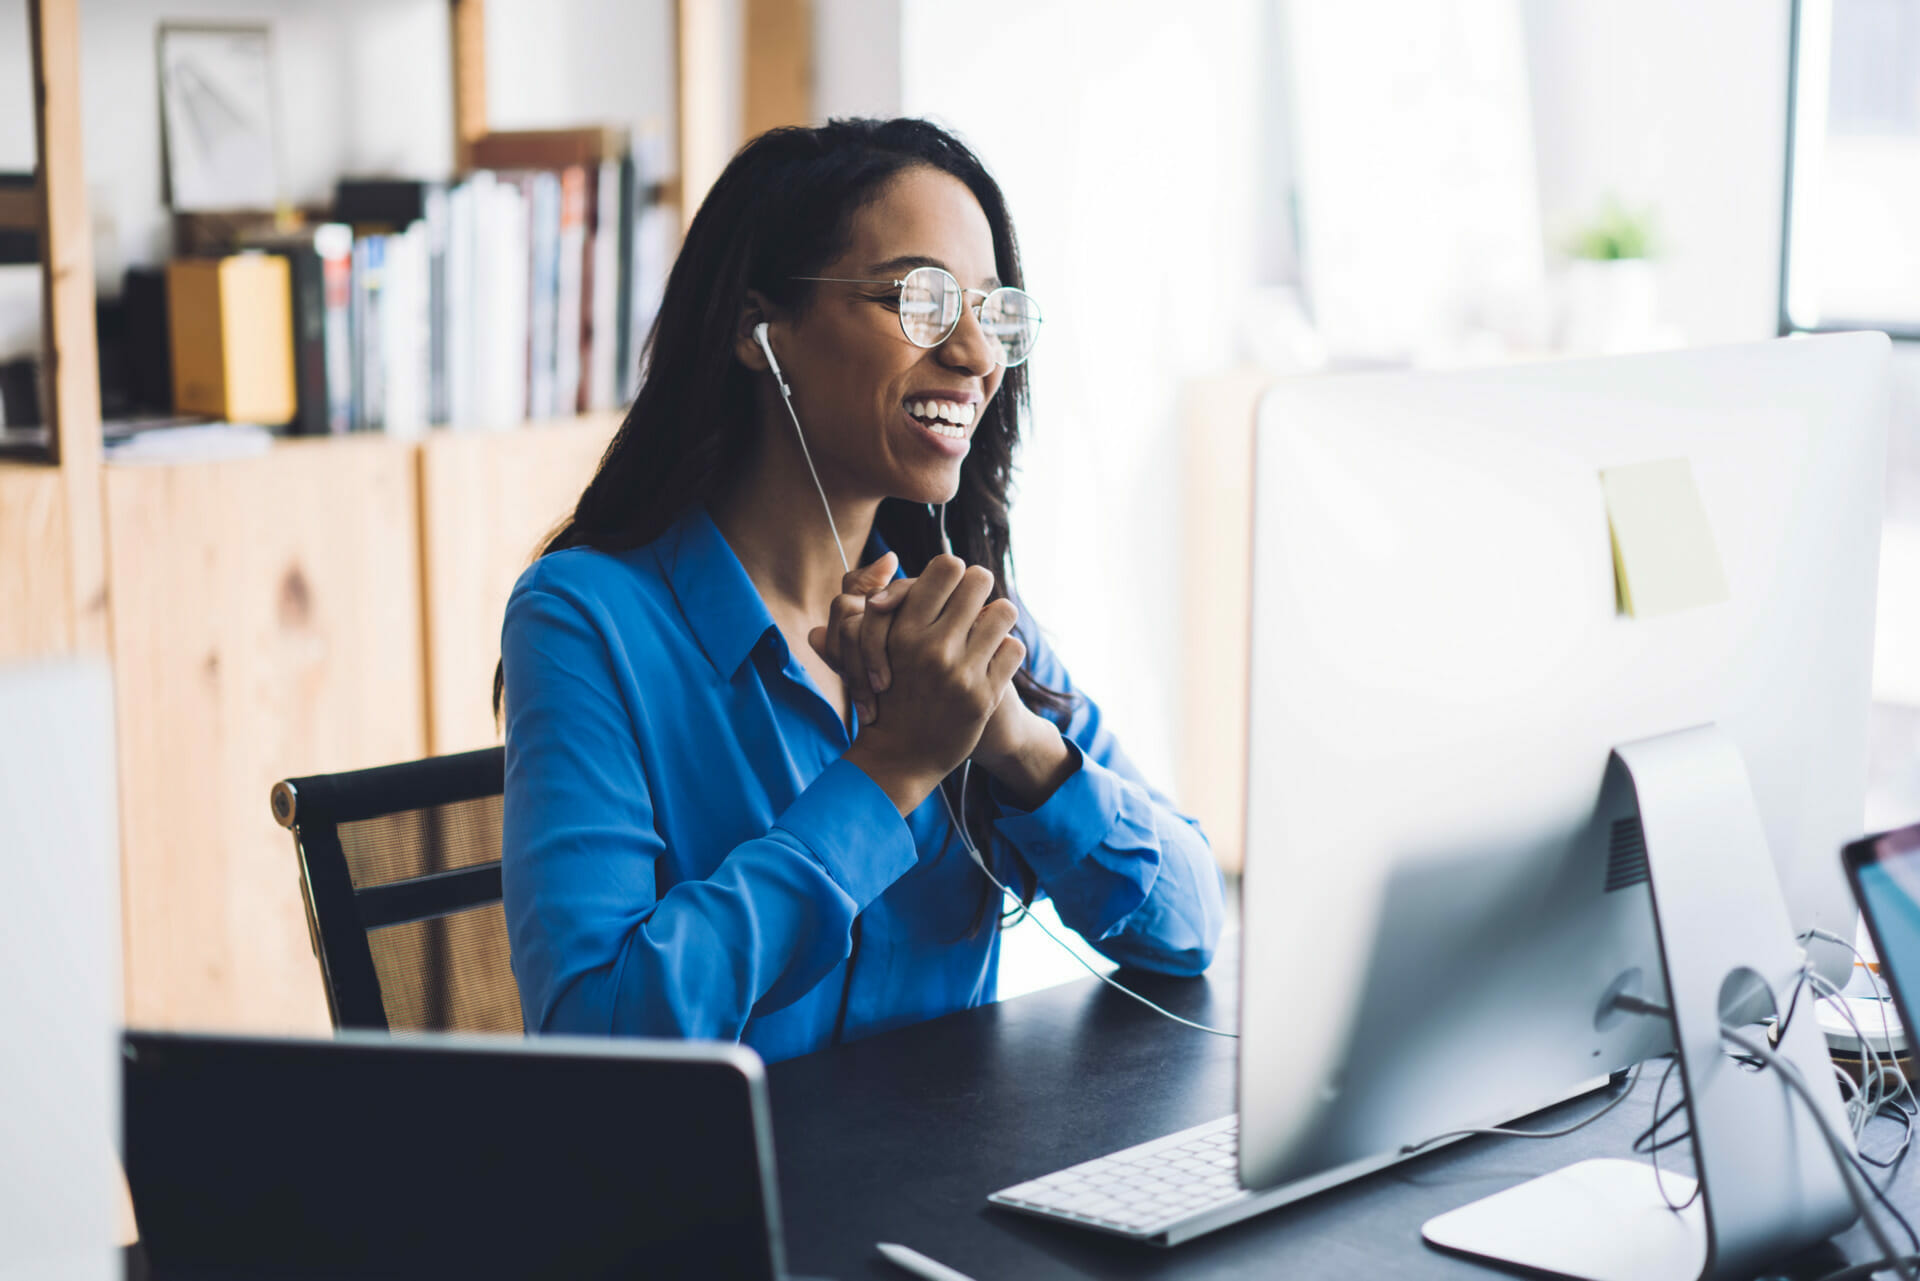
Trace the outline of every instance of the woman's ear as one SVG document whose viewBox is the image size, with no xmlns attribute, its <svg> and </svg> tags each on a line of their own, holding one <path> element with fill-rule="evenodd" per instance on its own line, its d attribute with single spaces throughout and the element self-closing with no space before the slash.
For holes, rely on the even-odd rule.
<svg viewBox="0 0 1920 1281">
<path fill-rule="evenodd" d="M 774 310 L 768 300 L 760 292 L 750 290 L 737 318 L 735 334 L 736 358 L 749 369 L 764 372 L 770 368 L 765 352 L 761 348 L 755 334 L 756 326 L 772 323 Z"/>
</svg>

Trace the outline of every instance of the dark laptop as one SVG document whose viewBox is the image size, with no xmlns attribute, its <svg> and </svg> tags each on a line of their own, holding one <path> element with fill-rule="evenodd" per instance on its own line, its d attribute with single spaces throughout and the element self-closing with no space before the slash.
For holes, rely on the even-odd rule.
<svg viewBox="0 0 1920 1281">
<path fill-rule="evenodd" d="M 370 1277 L 739 1278 L 774 1281 L 784 1275 L 763 1064 L 753 1052 L 729 1045 L 658 1041 L 411 1036 L 347 1033 L 332 1041 L 233 1038 L 128 1031 L 124 1039 L 124 1161 L 149 1274 L 158 1279 Z"/>
<path fill-rule="evenodd" d="M 1843 848 L 1843 862 L 1902 1024 L 1912 1045 L 1916 999 L 1920 997 L 1920 824 L 1861 839 Z"/>
</svg>

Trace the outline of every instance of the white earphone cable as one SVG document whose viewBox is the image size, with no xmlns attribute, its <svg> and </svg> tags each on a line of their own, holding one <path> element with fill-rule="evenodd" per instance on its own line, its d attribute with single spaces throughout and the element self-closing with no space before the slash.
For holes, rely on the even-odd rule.
<svg viewBox="0 0 1920 1281">
<path fill-rule="evenodd" d="M 767 356 L 784 404 L 792 421 L 813 482 L 819 495 L 844 571 L 852 572 L 830 506 L 810 455 L 804 433 L 791 401 L 790 389 L 772 352 L 765 325 L 757 326 L 754 335 Z M 1237 1033 L 1211 1027 L 1176 1015 L 1112 979 L 1089 963 L 1036 917 L 1028 916 L 1043 933 L 1091 974 L 1109 986 L 1172 1021 L 1214 1035 L 1237 1039 Z M 943 788 L 935 787 L 948 812 L 951 823 L 975 865 L 1002 894 L 1025 909 L 1028 905 L 991 873 Z M 952 555 L 952 549 L 945 525 L 945 503 L 941 503 L 937 515 L 939 536 L 943 551 Z M 963 806 L 971 767 L 971 760 L 962 763 L 960 788 Z M 929 515 L 935 515 L 933 505 L 929 504 Z"/>
</svg>

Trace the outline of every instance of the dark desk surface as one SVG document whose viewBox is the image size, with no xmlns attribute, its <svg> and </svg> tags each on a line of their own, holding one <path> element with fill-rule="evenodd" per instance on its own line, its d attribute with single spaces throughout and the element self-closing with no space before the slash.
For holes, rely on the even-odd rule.
<svg viewBox="0 0 1920 1281">
<path fill-rule="evenodd" d="M 789 1266 L 796 1273 L 837 1278 L 904 1278 L 873 1251 L 877 1241 L 903 1242 L 978 1279 L 1284 1276 L 1288 1278 L 1490 1278 L 1501 1274 L 1426 1248 L 1418 1234 L 1425 1219 L 1576 1161 L 1599 1155 L 1627 1155 L 1631 1138 L 1651 1120 L 1654 1072 L 1613 1112 L 1574 1136 L 1553 1141 L 1474 1138 L 1168 1250 L 1016 1215 L 985 1204 L 991 1191 L 1234 1111 L 1235 1042 L 1175 1025 L 1089 979 L 771 1066 L 769 1072 Z M 1237 959 L 1230 943 L 1206 979 L 1180 980 L 1128 974 L 1128 983 L 1177 1014 L 1213 1025 L 1233 1027 Z M 1829 1245 L 1781 1265 L 1780 1275 L 1810 1278 L 1878 1253 L 1858 1225 Z M 1890 1196 L 1910 1219 L 1920 1213 L 1920 1192 L 1907 1161 L 1894 1177 Z M 1597 1105 L 1581 1099 L 1525 1121 L 1533 1129 L 1565 1125 Z M 1886 1121 L 1869 1130 L 1868 1151 L 1885 1151 L 1897 1127 Z M 1661 1155 L 1678 1170 L 1690 1171 L 1682 1145 Z"/>
</svg>

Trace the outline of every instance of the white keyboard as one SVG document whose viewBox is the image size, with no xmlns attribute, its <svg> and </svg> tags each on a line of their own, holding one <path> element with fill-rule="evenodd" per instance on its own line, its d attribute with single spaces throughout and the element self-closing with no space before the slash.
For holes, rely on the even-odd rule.
<svg viewBox="0 0 1920 1281">
<path fill-rule="evenodd" d="M 1011 1209 L 1136 1238 L 1193 1235 L 1177 1229 L 1198 1226 L 1219 1212 L 1255 1200 L 1240 1184 L 1237 1153 L 1238 1117 L 1230 1116 L 1067 1168 L 992 1194 L 989 1202 Z"/>
</svg>

